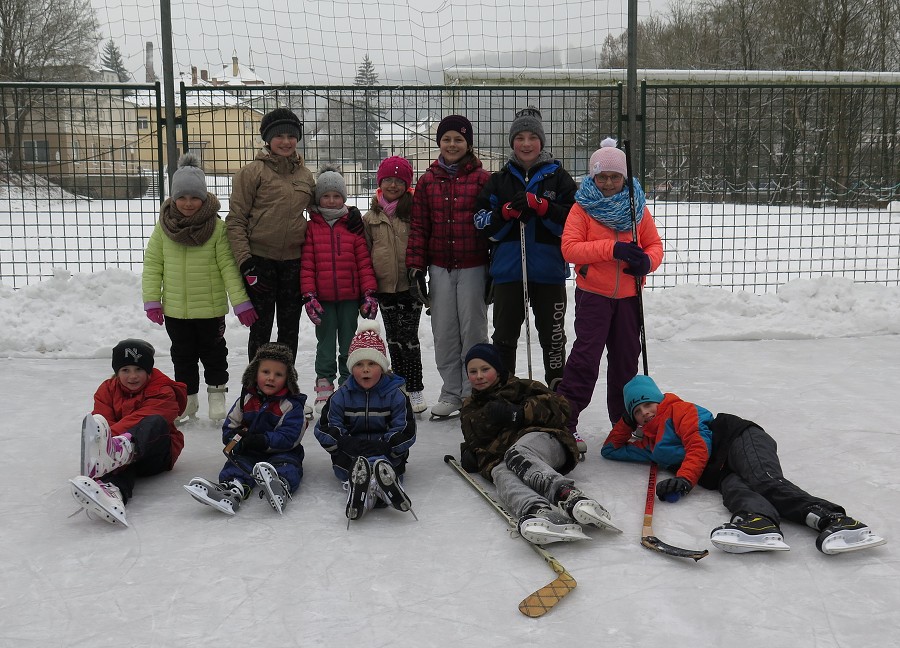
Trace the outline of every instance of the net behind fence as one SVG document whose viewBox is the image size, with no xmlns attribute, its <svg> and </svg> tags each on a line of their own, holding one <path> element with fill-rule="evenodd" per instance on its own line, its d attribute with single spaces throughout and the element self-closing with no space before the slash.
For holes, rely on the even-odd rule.
<svg viewBox="0 0 900 648">
<path fill-rule="evenodd" d="M 651 288 L 690 283 L 766 292 L 789 280 L 827 275 L 897 285 L 900 281 L 900 212 L 897 195 L 900 166 L 897 149 L 899 86 L 679 85 L 646 83 L 641 90 L 641 175 L 666 249 L 666 262 L 648 281 Z M 163 131 L 159 87 L 81 86 L 42 84 L 0 84 L 7 115 L 11 106 L 26 106 L 15 123 L 7 119 L 0 196 L 0 282 L 18 288 L 52 274 L 55 267 L 83 273 L 112 266 L 140 272 L 144 247 L 166 191 L 160 161 Z M 612 85 L 600 87 L 429 86 L 425 87 L 342 86 L 225 87 L 183 86 L 177 95 L 180 147 L 200 153 L 210 189 L 220 197 L 226 216 L 232 175 L 257 154 L 260 117 L 274 106 L 290 106 L 305 124 L 300 148 L 313 172 L 326 161 L 341 164 L 353 202 L 364 210 L 374 193 L 377 164 L 389 154 L 408 157 L 418 177 L 437 156 L 434 132 L 441 117 L 454 112 L 467 115 L 474 125 L 476 151 L 488 170 L 499 170 L 509 156 L 508 129 L 515 110 L 532 104 L 541 110 L 549 149 L 578 180 L 585 174 L 588 159 L 603 137 L 620 135 L 624 88 Z"/>
</svg>

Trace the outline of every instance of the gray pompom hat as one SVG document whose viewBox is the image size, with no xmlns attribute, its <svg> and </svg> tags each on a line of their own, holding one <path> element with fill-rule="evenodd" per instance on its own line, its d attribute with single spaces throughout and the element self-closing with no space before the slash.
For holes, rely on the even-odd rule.
<svg viewBox="0 0 900 648">
<path fill-rule="evenodd" d="M 196 154 L 191 152 L 187 152 L 178 159 L 178 169 L 173 175 L 171 185 L 171 196 L 173 200 L 186 196 L 198 198 L 205 202 L 208 197 L 205 175 L 201 167 L 200 157 Z"/>
</svg>

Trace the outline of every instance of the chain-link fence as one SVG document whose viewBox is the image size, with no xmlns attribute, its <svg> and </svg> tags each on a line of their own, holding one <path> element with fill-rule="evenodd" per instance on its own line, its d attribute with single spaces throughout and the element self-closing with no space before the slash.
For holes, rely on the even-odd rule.
<svg viewBox="0 0 900 648">
<path fill-rule="evenodd" d="M 900 128 L 900 86 L 664 84 L 643 83 L 641 90 L 641 141 L 635 152 L 652 210 L 665 243 L 667 260 L 648 282 L 651 288 L 690 283 L 764 292 L 794 278 L 828 275 L 896 285 L 900 282 L 900 157 L 895 146 Z M 38 281 L 60 267 L 77 273 L 115 266 L 139 272 L 144 246 L 166 190 L 162 164 L 165 129 L 159 86 L 0 84 L 3 114 L 0 168 L 0 281 L 15 288 Z M 463 113 L 473 122 L 476 152 L 488 170 L 499 170 L 510 155 L 508 128 L 516 110 L 531 104 L 541 109 L 549 149 L 578 180 L 584 175 L 590 154 L 604 137 L 622 134 L 624 87 L 518 87 L 508 86 L 359 87 L 181 87 L 176 100 L 179 144 L 200 154 L 210 189 L 221 198 L 225 216 L 233 173 L 253 159 L 260 147 L 259 123 L 264 113 L 277 106 L 291 107 L 305 124 L 300 149 L 313 171 L 328 161 L 341 164 L 352 201 L 364 208 L 373 196 L 378 163 L 389 154 L 409 158 L 418 177 L 436 157 L 435 128 L 444 114 Z"/>
</svg>

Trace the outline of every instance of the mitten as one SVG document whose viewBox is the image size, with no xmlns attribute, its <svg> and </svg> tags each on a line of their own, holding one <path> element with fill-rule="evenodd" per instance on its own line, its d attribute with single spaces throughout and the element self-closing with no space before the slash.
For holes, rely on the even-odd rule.
<svg viewBox="0 0 900 648">
<path fill-rule="evenodd" d="M 315 293 L 309 293 L 305 296 L 308 301 L 306 302 L 305 307 L 306 312 L 309 318 L 316 327 L 322 323 L 322 317 L 324 314 L 324 310 L 317 298 Z"/>
<path fill-rule="evenodd" d="M 424 272 L 421 270 L 409 268 L 408 275 L 409 288 L 411 295 L 427 308 L 431 307 Z"/>
<path fill-rule="evenodd" d="M 145 314 L 150 321 L 160 325 L 164 325 L 164 317 L 162 307 L 160 302 L 145 302 L 144 305 Z"/>
<path fill-rule="evenodd" d="M 346 222 L 347 229 L 351 232 L 358 235 L 363 235 L 364 231 L 362 216 L 358 208 L 352 206 L 348 208 L 348 214 Z"/>
<path fill-rule="evenodd" d="M 543 219 L 546 215 L 549 207 L 549 202 L 545 199 L 536 195 L 536 194 L 529 192 L 526 195 L 527 207 L 539 217 Z"/>
<path fill-rule="evenodd" d="M 484 415 L 488 420 L 497 425 L 505 427 L 510 426 L 517 428 L 521 427 L 524 423 L 524 406 L 514 404 L 501 400 L 493 400 L 484 407 Z"/>
<path fill-rule="evenodd" d="M 243 446 L 243 451 L 248 452 L 262 452 L 266 450 L 268 446 L 265 435 L 263 434 L 253 434 L 243 437 L 241 443 Z"/>
<path fill-rule="evenodd" d="M 511 202 L 507 202 L 502 206 L 501 213 L 502 217 L 506 220 L 516 219 L 520 218 L 521 214 L 519 210 L 514 209 Z"/>
<path fill-rule="evenodd" d="M 658 483 L 656 489 L 656 493 L 659 499 L 670 502 L 677 502 L 680 497 L 690 492 L 694 486 L 686 479 L 682 477 L 675 477 L 663 480 Z"/>
<path fill-rule="evenodd" d="M 360 306 L 360 312 L 362 316 L 367 319 L 375 319 L 378 311 L 378 302 L 374 295 L 374 291 L 370 289 L 366 291 Z"/>
<path fill-rule="evenodd" d="M 258 315 L 255 310 L 251 301 L 247 301 L 235 306 L 233 310 L 242 325 L 249 327 L 258 320 Z"/>
<path fill-rule="evenodd" d="M 249 259 L 240 265 L 240 271 L 246 284 L 250 290 L 256 293 L 266 293 L 271 290 L 270 286 L 261 280 L 259 276 L 252 260 Z"/>
</svg>

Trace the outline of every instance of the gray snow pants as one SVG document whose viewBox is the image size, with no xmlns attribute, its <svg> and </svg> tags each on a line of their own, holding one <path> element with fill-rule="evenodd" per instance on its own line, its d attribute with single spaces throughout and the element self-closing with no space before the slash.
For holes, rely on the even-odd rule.
<svg viewBox="0 0 900 648">
<path fill-rule="evenodd" d="M 544 432 L 531 432 L 526 434 L 507 450 L 503 461 L 492 469 L 491 476 L 501 500 L 515 517 L 520 517 L 535 505 L 551 506 L 556 500 L 556 495 L 562 486 L 574 486 L 574 481 L 558 473 L 556 469 L 564 465 L 566 460 L 565 450 L 562 444 L 554 435 Z"/>
</svg>

